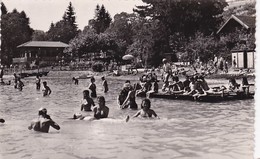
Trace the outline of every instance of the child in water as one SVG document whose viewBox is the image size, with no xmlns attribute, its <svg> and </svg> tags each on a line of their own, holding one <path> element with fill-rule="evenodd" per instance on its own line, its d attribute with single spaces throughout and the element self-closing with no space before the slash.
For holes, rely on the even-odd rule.
<svg viewBox="0 0 260 159">
<path fill-rule="evenodd" d="M 140 110 L 132 117 L 139 117 L 137 116 L 145 117 L 149 117 L 149 118 L 153 116 L 159 119 L 158 115 L 156 114 L 154 110 L 150 109 L 151 105 L 151 103 L 149 99 L 147 97 L 145 100 L 144 98 L 141 104 L 141 110 Z M 128 116 L 127 116 L 126 121 L 127 123 L 130 118 L 129 116 Z"/>
<path fill-rule="evenodd" d="M 39 75 L 36 75 L 36 90 L 40 90 L 41 84 L 41 78 L 40 80 Z"/>
<path fill-rule="evenodd" d="M 74 76 L 72 79 L 73 80 L 75 85 L 78 85 L 78 78 L 77 80 Z"/>
<path fill-rule="evenodd" d="M 51 93 L 52 92 L 50 88 L 49 87 L 48 85 L 47 87 L 47 82 L 45 81 L 44 80 L 43 85 L 44 89 L 43 90 L 42 89 L 44 98 L 45 96 L 49 96 Z"/>
<path fill-rule="evenodd" d="M 81 106 L 81 111 L 92 111 L 91 108 L 91 106 L 95 106 L 93 99 L 89 96 L 89 91 L 88 90 L 84 90 L 83 93 L 83 98 Z"/>
<path fill-rule="evenodd" d="M 91 82 L 88 88 L 89 89 L 91 90 L 91 94 L 89 95 L 93 98 L 96 98 L 97 96 L 96 91 L 95 78 L 93 77 L 91 77 L 90 81 L 91 79 Z"/>
<path fill-rule="evenodd" d="M 23 88 L 24 87 L 24 83 L 22 82 L 20 78 L 18 78 L 17 83 L 17 87 L 21 92 Z"/>
</svg>

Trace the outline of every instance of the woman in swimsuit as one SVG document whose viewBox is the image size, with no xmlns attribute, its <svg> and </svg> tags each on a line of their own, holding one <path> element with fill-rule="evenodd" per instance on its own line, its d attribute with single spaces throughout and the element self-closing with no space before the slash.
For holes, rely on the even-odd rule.
<svg viewBox="0 0 260 159">
<path fill-rule="evenodd" d="M 89 96 L 89 91 L 88 90 L 84 90 L 83 93 L 83 98 L 81 106 L 81 111 L 92 111 L 91 108 L 91 106 L 95 106 L 93 99 Z"/>
<path fill-rule="evenodd" d="M 150 100 L 146 98 L 145 100 L 144 98 L 141 104 L 141 108 L 143 108 L 137 112 L 133 117 L 138 117 L 140 115 L 142 117 L 150 117 L 155 116 L 153 117 L 159 118 L 157 114 L 156 114 L 154 110 L 150 109 L 151 105 L 151 104 Z"/>
</svg>

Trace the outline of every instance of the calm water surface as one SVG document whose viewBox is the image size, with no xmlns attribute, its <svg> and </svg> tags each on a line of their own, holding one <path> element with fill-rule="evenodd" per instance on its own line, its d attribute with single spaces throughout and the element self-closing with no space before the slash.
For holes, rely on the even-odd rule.
<svg viewBox="0 0 260 159">
<path fill-rule="evenodd" d="M 151 99 L 152 107 L 160 117 L 162 119 L 131 119 L 127 124 L 123 120 L 127 114 L 132 115 L 137 111 L 131 110 L 119 110 L 116 103 L 116 97 L 125 80 L 113 79 L 108 79 L 109 87 L 109 93 L 104 94 L 100 88 L 101 80 L 97 78 L 96 81 L 98 95 L 104 95 L 106 99 L 106 105 L 110 108 L 109 119 L 105 119 L 97 121 L 74 121 L 67 118 L 72 117 L 73 113 L 80 112 L 80 101 L 82 97 L 82 91 L 90 84 L 88 79 L 78 81 L 80 85 L 74 85 L 70 79 L 74 76 L 80 75 L 80 72 L 50 72 L 50 74 L 42 79 L 47 81 L 53 92 L 50 97 L 42 97 L 42 92 L 35 89 L 34 78 L 23 79 L 25 86 L 22 92 L 14 89 L 13 86 L 0 86 L 0 116 L 6 120 L 6 124 L 0 124 L 0 159 L 84 159 L 88 158 L 99 159 L 112 159 L 116 158 L 121 159 L 141 159 L 158 158 L 167 159 L 171 158 L 176 159 L 253 159 L 254 135 L 254 100 L 232 101 L 217 103 L 204 103 L 188 101 L 174 100 Z M 39 107 L 46 107 L 53 120 L 57 122 L 61 127 L 60 131 L 50 128 L 50 133 L 38 133 L 27 129 L 31 120 L 37 117 Z M 137 97 L 137 102 L 140 108 L 141 99 Z M 85 115 L 93 114 L 90 112 Z"/>
</svg>

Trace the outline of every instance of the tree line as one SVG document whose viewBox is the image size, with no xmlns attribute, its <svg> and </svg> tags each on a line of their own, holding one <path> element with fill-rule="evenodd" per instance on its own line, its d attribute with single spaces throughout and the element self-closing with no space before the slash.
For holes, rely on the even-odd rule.
<svg viewBox="0 0 260 159">
<path fill-rule="evenodd" d="M 232 34 L 217 36 L 214 34 L 224 22 L 224 17 L 228 17 L 228 14 L 232 15 L 234 10 L 224 11 L 228 5 L 225 0 L 185 0 L 181 1 L 177 0 L 142 0 L 145 4 L 141 6 L 136 6 L 131 14 L 123 12 L 115 15 L 113 20 L 104 5 L 97 5 L 94 11 L 95 13 L 93 19 L 89 20 L 88 24 L 82 31 L 78 29 L 76 21 L 76 14 L 71 2 L 69 4 L 61 20 L 55 23 L 51 23 L 49 30 L 45 32 L 37 30 L 33 30 L 29 25 L 29 20 L 24 11 L 19 12 L 15 9 L 9 13 L 3 3 L 1 3 L 1 9 L 2 13 L 1 18 L 1 38 L 2 42 L 1 49 L 1 64 L 11 64 L 12 60 L 16 53 L 15 48 L 19 45 L 30 40 L 36 40 L 40 41 L 44 40 L 57 41 L 61 41 L 69 44 L 69 47 L 64 50 L 65 55 L 75 58 L 87 57 L 89 53 L 104 51 L 111 54 L 114 60 L 119 61 L 124 54 L 131 54 L 140 60 L 144 62 L 145 66 L 158 66 L 165 53 L 171 53 L 173 61 L 186 61 L 193 62 L 199 58 L 203 63 L 213 59 L 214 55 L 221 55 L 225 56 L 230 55 L 230 50 L 240 44 L 239 35 L 241 31 Z M 248 36 L 251 41 L 249 47 L 253 47 L 255 40 L 253 32 Z M 254 6 L 247 5 L 252 13 L 254 13 Z"/>
</svg>

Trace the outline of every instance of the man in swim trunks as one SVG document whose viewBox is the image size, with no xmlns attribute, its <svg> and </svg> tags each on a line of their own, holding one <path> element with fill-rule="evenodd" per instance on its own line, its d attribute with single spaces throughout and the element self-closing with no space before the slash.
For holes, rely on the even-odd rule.
<svg viewBox="0 0 260 159">
<path fill-rule="evenodd" d="M 33 129 L 35 131 L 43 132 L 48 133 L 49 131 L 50 126 L 52 126 L 54 129 L 59 130 L 60 130 L 60 126 L 50 118 L 50 117 L 47 113 L 47 109 L 45 108 L 40 108 L 39 111 L 39 116 L 38 118 L 33 120 L 31 123 L 31 124 L 28 128 L 29 130 Z"/>
</svg>

